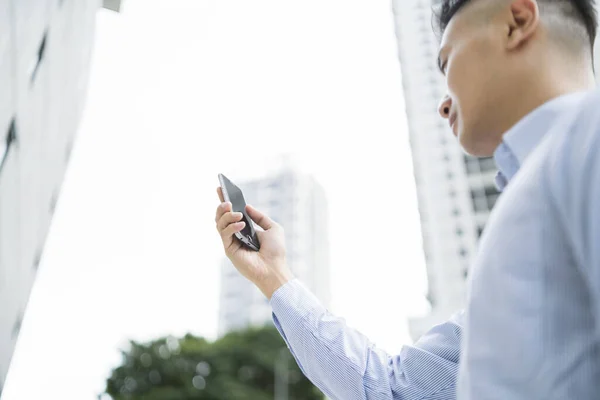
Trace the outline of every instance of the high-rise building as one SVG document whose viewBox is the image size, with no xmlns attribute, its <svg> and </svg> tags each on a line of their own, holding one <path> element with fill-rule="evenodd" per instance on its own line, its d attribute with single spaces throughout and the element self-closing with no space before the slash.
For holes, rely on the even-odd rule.
<svg viewBox="0 0 600 400">
<path fill-rule="evenodd" d="M 466 292 L 466 280 L 471 260 L 490 211 L 499 195 L 494 184 L 496 169 L 493 158 L 478 159 L 465 155 L 454 139 L 447 122 L 437 116 L 437 107 L 445 91 L 445 82 L 436 65 L 438 42 L 432 30 L 432 0 L 394 0 L 393 4 L 407 115 L 421 222 L 423 245 L 428 277 L 428 300 L 431 305 L 431 313 L 428 317 L 411 320 L 409 326 L 413 339 L 417 338 L 432 325 L 444 321 L 454 312 L 464 307 Z"/>
<path fill-rule="evenodd" d="M 101 0 L 0 0 L 0 115 L 0 386 L 0 392 L 8 370 L 44 245 L 85 102 L 94 34 L 96 12 L 101 4 Z"/>
<path fill-rule="evenodd" d="M 286 168 L 273 175 L 259 180 L 236 183 L 242 190 L 246 201 L 264 212 L 284 227 L 287 252 L 287 261 L 294 274 L 327 306 L 330 300 L 329 271 L 328 220 L 327 204 L 323 188 L 311 176 L 299 173 L 290 168 Z M 219 320 L 219 334 L 253 325 L 263 325 L 271 320 L 271 309 L 267 300 L 261 292 L 237 272 L 228 259 L 224 259 L 222 266 Z M 236 177 L 230 177 L 234 182 Z"/>
</svg>

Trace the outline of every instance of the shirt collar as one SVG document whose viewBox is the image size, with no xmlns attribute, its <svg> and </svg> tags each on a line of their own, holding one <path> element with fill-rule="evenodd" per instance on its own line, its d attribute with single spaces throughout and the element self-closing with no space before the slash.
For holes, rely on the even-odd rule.
<svg viewBox="0 0 600 400">
<path fill-rule="evenodd" d="M 579 103 L 580 99 L 588 92 L 576 92 L 557 97 L 548 101 L 532 111 L 518 122 L 503 135 L 502 141 L 494 153 L 494 159 L 499 170 L 496 176 L 495 181 L 498 190 L 502 191 L 517 172 L 527 157 L 541 141 L 544 136 L 555 123 L 558 118 L 563 115 L 565 111 Z"/>
</svg>

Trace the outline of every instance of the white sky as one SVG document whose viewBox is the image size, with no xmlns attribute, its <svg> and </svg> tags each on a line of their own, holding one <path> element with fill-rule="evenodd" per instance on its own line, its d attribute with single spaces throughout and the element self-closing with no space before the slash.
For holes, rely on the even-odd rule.
<svg viewBox="0 0 600 400">
<path fill-rule="evenodd" d="M 310 0 L 291 2 L 276 0 L 127 0 L 123 14 L 100 12 L 87 111 L 77 140 L 2 400 L 49 398 L 95 400 L 109 372 L 120 360 L 118 349 L 129 338 L 147 340 L 166 334 L 184 335 L 187 331 L 214 339 L 217 328 L 219 270 L 222 248 L 214 226 L 217 174 L 223 171 L 235 181 L 241 168 L 257 173 L 279 154 L 292 153 L 304 172 L 312 172 L 326 189 L 330 206 L 331 262 L 333 310 L 392 354 L 409 341 L 405 317 L 425 312 L 426 282 L 395 35 L 390 0 Z"/>
</svg>

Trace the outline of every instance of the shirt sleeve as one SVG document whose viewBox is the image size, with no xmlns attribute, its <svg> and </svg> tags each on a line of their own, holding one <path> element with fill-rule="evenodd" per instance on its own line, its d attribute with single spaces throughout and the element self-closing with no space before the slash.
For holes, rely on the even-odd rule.
<svg viewBox="0 0 600 400">
<path fill-rule="evenodd" d="M 420 400 L 433 399 L 437 400 L 456 399 L 455 388 L 459 362 L 462 312 L 456 315 L 446 323 L 437 326 L 427 333 L 413 346 L 404 346 L 400 354 L 392 356 L 377 348 L 362 334 L 348 327 L 343 319 L 330 314 L 313 294 L 299 280 L 292 280 L 277 290 L 271 298 L 274 322 L 302 371 L 317 387 L 333 400 L 367 399 L 372 400 Z"/>
</svg>

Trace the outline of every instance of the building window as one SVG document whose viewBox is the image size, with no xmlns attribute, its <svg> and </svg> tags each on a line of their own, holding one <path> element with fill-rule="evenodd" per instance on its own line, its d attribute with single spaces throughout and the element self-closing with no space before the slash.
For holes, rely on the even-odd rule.
<svg viewBox="0 0 600 400">
<path fill-rule="evenodd" d="M 16 140 L 16 133 L 15 118 L 11 122 L 8 130 L 4 139 L 0 143 L 0 172 L 7 157 L 12 146 Z"/>
<path fill-rule="evenodd" d="M 38 250 L 35 257 L 34 261 L 34 265 L 33 266 L 34 270 L 36 270 L 38 269 L 41 262 L 42 253 L 41 250 Z"/>
<path fill-rule="evenodd" d="M 457 227 L 455 233 L 456 231 L 456 235 L 458 236 L 462 236 L 464 232 L 463 231 L 460 227 Z"/>
<path fill-rule="evenodd" d="M 476 158 L 466 155 L 464 155 L 463 158 L 464 163 L 466 167 L 466 170 L 468 174 L 476 174 L 480 172 L 479 165 Z"/>
<path fill-rule="evenodd" d="M 500 195 L 500 192 L 493 186 L 487 186 L 485 187 L 484 188 L 484 193 L 486 197 L 487 201 L 488 208 L 491 210 L 495 204 Z"/>
<path fill-rule="evenodd" d="M 477 159 L 479 166 L 480 171 L 483 172 L 496 171 L 497 169 L 494 158 L 492 157 L 483 157 L 485 158 L 481 158 Z"/>
<path fill-rule="evenodd" d="M 466 168 L 468 174 L 473 174 L 484 173 L 492 171 L 496 171 L 496 165 L 493 157 L 476 158 L 468 155 L 464 155 L 463 160 L 465 164 Z"/>
<path fill-rule="evenodd" d="M 19 313 L 16 320 L 15 320 L 12 331 L 12 339 L 16 339 L 18 336 L 21 329 L 22 323 L 22 313 Z"/>
<path fill-rule="evenodd" d="M 39 47 L 36 57 L 31 66 L 30 73 L 30 80 L 32 84 L 34 82 L 42 62 L 44 57 L 47 43 L 48 32 L 45 32 Z"/>
<path fill-rule="evenodd" d="M 484 226 L 481 226 L 481 225 L 477 227 L 477 234 L 478 238 L 481 237 L 482 234 L 484 230 Z"/>
<path fill-rule="evenodd" d="M 55 212 L 58 200 L 58 194 L 57 190 L 55 190 L 52 195 L 50 202 L 49 209 L 50 214 L 54 214 L 54 212 Z"/>
<path fill-rule="evenodd" d="M 461 250 L 460 248 L 459 253 L 462 257 L 466 257 L 468 255 L 468 251 L 463 247 L 461 247 Z"/>
<path fill-rule="evenodd" d="M 469 270 L 470 269 L 466 268 L 463 271 L 463 278 L 466 280 L 468 276 Z"/>
<path fill-rule="evenodd" d="M 487 205 L 490 210 L 493 208 L 499 197 L 499 194 L 497 194 L 493 195 L 487 196 Z"/>
<path fill-rule="evenodd" d="M 491 210 L 488 206 L 488 202 L 486 197 L 484 193 L 479 190 L 478 191 L 472 190 L 471 191 L 471 197 L 473 206 L 473 210 L 476 212 L 483 212 Z"/>
<path fill-rule="evenodd" d="M 460 214 L 460 209 L 456 208 L 454 208 L 452 212 L 453 215 L 455 216 L 459 216 Z"/>
<path fill-rule="evenodd" d="M 450 171 L 448 171 L 447 174 L 447 178 L 448 180 L 452 180 L 454 176 L 452 172 Z"/>
<path fill-rule="evenodd" d="M 476 174 L 480 173 L 480 170 L 478 166 L 477 162 L 470 162 L 466 164 L 468 174 Z"/>
</svg>

